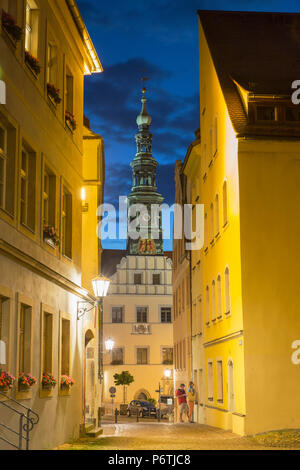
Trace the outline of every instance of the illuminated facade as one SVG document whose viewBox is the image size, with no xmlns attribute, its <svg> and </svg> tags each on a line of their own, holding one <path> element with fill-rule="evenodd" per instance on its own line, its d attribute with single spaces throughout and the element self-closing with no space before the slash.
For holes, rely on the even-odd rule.
<svg viewBox="0 0 300 470">
<path fill-rule="evenodd" d="M 193 373 L 198 393 L 196 419 L 200 422 L 248 435 L 269 430 L 299 428 L 299 402 L 296 391 L 300 384 L 299 366 L 292 363 L 292 345 L 300 328 L 297 271 L 300 262 L 298 246 L 299 220 L 296 216 L 299 207 L 300 147 L 299 110 L 291 101 L 291 83 L 300 71 L 293 66 L 298 48 L 293 28 L 300 15 L 261 13 L 243 13 L 199 11 L 201 141 L 198 151 L 188 155 L 183 171 L 190 183 L 192 204 L 203 203 L 205 210 L 205 240 L 202 250 L 191 252 L 192 283 Z M 282 57 L 280 63 L 273 59 L 276 50 L 276 57 Z"/>
<path fill-rule="evenodd" d="M 110 337 L 114 342 L 114 350 L 104 355 L 104 383 L 103 402 L 107 410 L 111 411 L 111 400 L 108 388 L 114 385 L 114 374 L 127 370 L 134 376 L 134 381 L 127 389 L 127 403 L 134 399 L 145 400 L 149 398 L 158 399 L 157 389 L 160 381 L 164 394 L 173 394 L 173 377 L 167 379 L 163 374 L 166 369 L 173 369 L 173 330 L 172 285 L 172 261 L 169 254 L 163 252 L 163 245 L 160 212 L 156 236 L 152 236 L 150 223 L 146 230 L 146 234 L 131 239 L 132 231 L 128 229 L 127 251 L 103 250 L 102 272 L 112 280 L 107 297 L 104 300 L 104 341 Z M 142 109 L 137 119 L 139 131 L 136 137 L 137 153 L 131 164 L 133 175 L 133 187 L 128 199 L 129 210 L 133 204 L 144 204 L 149 214 L 141 214 L 141 207 L 137 207 L 140 214 L 129 214 L 129 222 L 139 215 L 138 227 L 147 226 L 152 204 L 161 204 L 164 198 L 157 193 L 156 180 L 156 172 L 157 162 L 152 155 L 152 136 L 148 130 L 152 120 L 146 109 L 145 89 L 143 89 Z M 121 386 L 117 390 L 115 406 L 119 406 L 124 398 Z"/>
<path fill-rule="evenodd" d="M 5 345 L 6 354 L 0 367 L 18 378 L 19 374 L 32 374 L 38 382 L 27 391 L 20 388 L 18 381 L 7 394 L 37 412 L 41 418 L 31 435 L 31 449 L 51 448 L 79 434 L 80 424 L 84 424 L 87 398 L 91 390 L 96 399 L 91 417 L 92 403 L 86 417 L 96 419 L 101 398 L 98 377 L 98 335 L 92 311 L 77 321 L 77 301 L 94 301 L 90 280 L 97 275 L 100 262 L 100 248 L 96 233 L 97 222 L 96 209 L 98 202 L 102 200 L 103 168 L 103 142 L 83 122 L 83 103 L 84 75 L 101 71 L 101 65 L 74 1 L 57 1 L 35 0 L 22 1 L 0 0 L 0 11 L 4 10 L 0 30 L 1 79 L 6 84 L 6 103 L 0 106 L 0 339 Z M 15 418 L 1 404 L 0 422 L 16 428 Z M 52 374 L 57 381 L 56 387 L 48 389 L 42 385 L 43 373 Z M 76 382 L 70 390 L 61 387 L 62 376 L 72 377 Z M 94 358 L 95 365 L 93 375 L 86 373 L 86 356 Z M 87 239 L 91 255 L 88 261 L 84 258 Z M 13 437 L 7 430 L 2 435 L 8 439 Z M 82 202 L 82 187 L 87 194 Z M 6 445 L 0 440 L 0 449 Z"/>
</svg>

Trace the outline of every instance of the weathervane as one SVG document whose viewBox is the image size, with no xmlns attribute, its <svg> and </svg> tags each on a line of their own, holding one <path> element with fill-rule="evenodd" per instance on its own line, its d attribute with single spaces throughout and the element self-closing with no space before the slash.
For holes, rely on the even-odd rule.
<svg viewBox="0 0 300 470">
<path fill-rule="evenodd" d="M 143 82 L 143 87 L 142 92 L 144 95 L 146 91 L 145 82 L 149 80 L 149 78 L 147 77 L 142 77 L 141 81 Z"/>
</svg>

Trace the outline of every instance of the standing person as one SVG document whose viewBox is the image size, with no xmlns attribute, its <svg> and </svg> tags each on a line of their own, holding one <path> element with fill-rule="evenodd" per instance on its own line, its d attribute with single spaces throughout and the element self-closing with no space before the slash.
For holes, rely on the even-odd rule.
<svg viewBox="0 0 300 470">
<path fill-rule="evenodd" d="M 189 382 L 189 385 L 187 397 L 188 402 L 189 416 L 189 422 L 191 423 L 195 422 L 193 420 L 193 414 L 194 406 L 196 399 L 196 391 L 194 385 L 193 381 Z"/>
<path fill-rule="evenodd" d="M 185 384 L 181 384 L 179 389 L 176 391 L 176 395 L 178 399 L 179 410 L 180 414 L 180 421 L 181 423 L 184 422 L 183 419 L 183 413 L 185 413 L 187 417 L 188 412 L 187 401 L 187 397 L 185 389 Z"/>
</svg>

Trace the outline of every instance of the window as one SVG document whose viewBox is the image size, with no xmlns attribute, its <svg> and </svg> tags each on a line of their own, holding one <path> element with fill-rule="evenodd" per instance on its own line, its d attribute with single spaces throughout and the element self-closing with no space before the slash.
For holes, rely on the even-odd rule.
<svg viewBox="0 0 300 470">
<path fill-rule="evenodd" d="M 257 106 L 256 110 L 257 112 L 257 120 L 260 121 L 274 121 L 275 119 L 275 107 L 273 106 Z"/>
<path fill-rule="evenodd" d="M 153 285 L 159 285 L 161 284 L 160 279 L 160 274 L 153 274 Z"/>
<path fill-rule="evenodd" d="M 213 151 L 213 155 L 216 155 L 218 148 L 218 117 L 216 116 L 214 120 L 214 134 Z"/>
<path fill-rule="evenodd" d="M 13 216 L 14 215 L 15 197 L 15 170 L 16 148 L 16 130 L 0 115 L 0 208 L 4 210 L 9 214 Z"/>
<path fill-rule="evenodd" d="M 223 403 L 223 368 L 222 361 L 217 361 L 217 401 L 221 403 Z"/>
<path fill-rule="evenodd" d="M 298 107 L 296 106 L 292 107 L 290 107 L 286 108 L 286 121 L 295 122 L 299 122 L 300 120 L 300 111 Z"/>
<path fill-rule="evenodd" d="M 211 166 L 213 157 L 213 149 L 214 145 L 213 138 L 213 130 L 214 129 L 210 128 L 209 133 L 209 162 L 209 166 Z"/>
<path fill-rule="evenodd" d="M 136 273 L 134 275 L 134 284 L 137 285 L 141 285 L 142 283 L 142 274 Z"/>
<path fill-rule="evenodd" d="M 45 166 L 44 170 L 43 185 L 43 226 L 51 226 L 55 228 L 56 224 L 56 178 L 54 174 Z"/>
<path fill-rule="evenodd" d="M 47 74 L 47 83 L 51 84 L 57 87 L 58 83 L 58 65 L 57 46 L 53 43 L 55 42 L 49 42 L 48 45 L 48 50 L 47 57 L 48 55 Z"/>
<path fill-rule="evenodd" d="M 1 368 L 7 371 L 8 369 L 9 353 L 9 349 L 10 343 L 9 345 L 10 329 L 10 299 L 6 297 L 0 295 L 0 339 L 5 345 L 5 363 L 4 361 L 0 363 L 0 368 Z"/>
<path fill-rule="evenodd" d="M 65 186 L 63 188 L 63 193 L 62 216 L 62 254 L 70 259 L 72 258 L 72 196 Z"/>
<path fill-rule="evenodd" d="M 31 373 L 31 347 L 32 313 L 32 307 L 22 303 L 20 304 L 19 321 L 18 349 L 18 373 Z"/>
<path fill-rule="evenodd" d="M 213 401 L 213 394 L 214 396 L 213 389 L 213 364 L 212 362 L 208 362 L 208 399 L 209 401 Z"/>
<path fill-rule="evenodd" d="M 161 323 L 171 323 L 172 321 L 172 308 L 170 307 L 161 307 Z"/>
<path fill-rule="evenodd" d="M 215 231 L 216 237 L 219 234 L 220 230 L 219 212 L 219 196 L 217 193 L 215 200 Z"/>
<path fill-rule="evenodd" d="M 209 291 L 209 287 L 207 284 L 206 289 L 206 325 L 208 326 L 210 322 L 210 306 Z"/>
<path fill-rule="evenodd" d="M 198 402 L 199 404 L 203 404 L 204 399 L 203 388 L 203 369 L 199 369 L 198 372 L 199 372 L 198 377 L 198 385 L 197 389 L 198 393 Z"/>
<path fill-rule="evenodd" d="M 230 268 L 226 267 L 225 274 L 225 313 L 226 315 L 230 314 L 231 308 L 230 289 L 230 276 L 229 269 Z"/>
<path fill-rule="evenodd" d="M 25 36 L 25 50 L 27 51 L 37 59 L 38 53 L 38 40 L 39 18 L 39 14 L 37 6 L 34 0 L 26 0 L 26 13 Z"/>
<path fill-rule="evenodd" d="M 186 367 L 186 341 L 184 338 L 182 347 L 183 357 L 183 368 L 185 371 Z"/>
<path fill-rule="evenodd" d="M 223 226 L 225 226 L 228 222 L 228 200 L 227 187 L 227 183 L 228 182 L 224 181 L 223 186 Z"/>
<path fill-rule="evenodd" d="M 7 132 L 5 128 L 0 124 L 0 206 L 1 208 L 5 208 L 6 186 L 6 178 L 7 156 Z"/>
<path fill-rule="evenodd" d="M 172 365 L 173 363 L 173 348 L 167 347 L 163 347 L 162 350 L 162 364 L 167 365 Z"/>
<path fill-rule="evenodd" d="M 204 228 L 205 234 L 204 232 L 205 244 L 205 250 L 207 250 L 208 242 L 208 220 L 207 213 L 205 213 L 204 220 Z"/>
<path fill-rule="evenodd" d="M 214 240 L 214 209 L 213 202 L 210 206 L 210 238 L 211 244 Z"/>
<path fill-rule="evenodd" d="M 212 286 L 212 321 L 215 322 L 216 320 L 216 291 L 215 282 L 213 279 Z"/>
<path fill-rule="evenodd" d="M 67 67 L 66 76 L 66 101 L 65 108 L 69 113 L 73 114 L 74 110 L 73 108 L 74 104 L 74 80 L 73 76 L 68 68 Z"/>
<path fill-rule="evenodd" d="M 147 323 L 148 321 L 148 307 L 137 307 L 136 313 L 137 319 L 137 323 Z"/>
<path fill-rule="evenodd" d="M 46 373 L 51 374 L 53 373 L 53 314 L 46 311 L 42 308 L 42 374 Z"/>
<path fill-rule="evenodd" d="M 2 7 L 4 11 L 10 14 L 14 17 L 15 20 L 17 20 L 17 4 L 16 0 L 3 0 L 2 3 Z"/>
<path fill-rule="evenodd" d="M 112 307 L 112 323 L 123 323 L 123 307 Z"/>
<path fill-rule="evenodd" d="M 207 169 L 207 148 L 206 144 L 204 144 L 203 151 L 203 157 L 202 161 L 203 171 L 203 178 L 205 178 Z"/>
<path fill-rule="evenodd" d="M 137 364 L 148 364 L 148 348 L 137 348 Z"/>
<path fill-rule="evenodd" d="M 114 348 L 112 351 L 112 357 L 111 364 L 114 365 L 120 365 L 124 364 L 123 349 L 124 348 Z"/>
<path fill-rule="evenodd" d="M 69 319 L 63 317 L 61 320 L 61 341 L 60 348 L 61 346 L 60 365 L 60 371 L 61 375 L 65 375 L 70 376 L 70 343 L 71 323 Z"/>
<path fill-rule="evenodd" d="M 217 282 L 217 315 L 218 319 L 222 318 L 222 290 L 221 277 L 222 276 L 218 275 Z"/>
<path fill-rule="evenodd" d="M 35 213 L 36 207 L 35 203 L 36 179 L 36 154 L 32 151 L 27 146 L 23 145 L 21 157 L 20 180 L 20 220 L 21 224 L 25 226 L 35 232 Z"/>
</svg>

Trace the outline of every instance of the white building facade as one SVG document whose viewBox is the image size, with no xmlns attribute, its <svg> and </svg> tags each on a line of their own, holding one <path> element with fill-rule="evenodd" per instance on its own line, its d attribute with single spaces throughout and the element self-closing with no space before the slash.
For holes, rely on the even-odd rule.
<svg viewBox="0 0 300 470">
<path fill-rule="evenodd" d="M 127 387 L 126 402 L 136 399 L 145 400 L 149 398 L 158 399 L 158 387 L 159 383 L 165 395 L 173 394 L 172 375 L 168 380 L 164 374 L 167 368 L 173 370 L 173 324 L 172 279 L 172 260 L 165 255 L 153 256 L 149 255 L 141 256 L 128 255 L 122 258 L 113 276 L 108 295 L 104 300 L 103 335 L 104 342 L 110 338 L 115 342 L 112 352 L 106 352 L 104 356 L 104 375 L 103 406 L 108 410 L 112 409 L 109 387 L 114 386 L 114 374 L 129 371 L 134 378 L 134 382 Z M 123 387 L 119 386 L 117 390 L 115 401 L 116 408 L 123 402 Z M 105 250 L 101 265 L 105 270 L 105 258 L 109 259 L 109 250 Z"/>
</svg>

